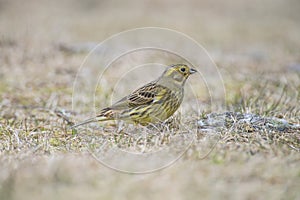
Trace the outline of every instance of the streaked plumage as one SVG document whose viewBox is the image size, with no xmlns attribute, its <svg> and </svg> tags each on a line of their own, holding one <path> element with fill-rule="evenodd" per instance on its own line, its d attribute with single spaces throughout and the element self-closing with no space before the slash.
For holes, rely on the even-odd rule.
<svg viewBox="0 0 300 200">
<path fill-rule="evenodd" d="M 156 123 L 164 121 L 174 114 L 174 113 L 179 107 L 182 102 L 184 94 L 184 86 L 187 79 L 190 75 L 196 72 L 196 70 L 191 68 L 184 64 L 177 64 L 175 65 L 169 66 L 157 80 L 153 81 L 134 91 L 111 106 L 101 110 L 97 116 L 75 125 L 72 128 L 89 123 L 93 122 L 111 120 L 118 120 L 118 119 L 141 124 L 142 125 L 146 125 L 150 123 Z"/>
</svg>

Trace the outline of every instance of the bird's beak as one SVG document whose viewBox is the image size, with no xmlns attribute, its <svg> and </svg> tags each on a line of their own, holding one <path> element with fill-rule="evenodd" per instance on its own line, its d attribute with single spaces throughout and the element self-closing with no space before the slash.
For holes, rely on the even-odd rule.
<svg viewBox="0 0 300 200">
<path fill-rule="evenodd" d="M 189 72 L 191 73 L 189 74 L 192 74 L 198 71 L 196 70 L 192 68 L 191 68 Z"/>
</svg>

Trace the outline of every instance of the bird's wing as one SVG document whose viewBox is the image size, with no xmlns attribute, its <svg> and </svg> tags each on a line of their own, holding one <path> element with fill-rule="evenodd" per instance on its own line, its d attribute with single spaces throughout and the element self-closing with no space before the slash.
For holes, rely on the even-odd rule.
<svg viewBox="0 0 300 200">
<path fill-rule="evenodd" d="M 151 82 L 140 88 L 136 90 L 129 95 L 123 98 L 119 101 L 112 105 L 112 108 L 116 108 L 133 107 L 141 105 L 149 104 L 159 99 L 164 95 L 165 91 L 163 86 L 157 85 L 157 84 L 156 80 L 155 82 Z"/>
</svg>

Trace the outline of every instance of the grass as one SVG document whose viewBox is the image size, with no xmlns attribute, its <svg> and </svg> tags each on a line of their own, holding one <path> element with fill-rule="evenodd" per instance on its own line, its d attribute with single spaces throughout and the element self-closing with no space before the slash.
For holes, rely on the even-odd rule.
<svg viewBox="0 0 300 200">
<path fill-rule="evenodd" d="M 262 3 L 268 7 L 271 17 L 263 10 L 236 0 L 212 3 L 206 2 L 182 5 L 180 11 L 158 2 L 147 6 L 140 2 L 130 5 L 119 4 L 119 8 L 108 2 L 99 3 L 94 1 L 72 3 L 66 0 L 58 6 L 50 2 L 34 3 L 30 1 L 22 9 L 17 1 L 0 1 L 1 16 L 0 23 L 0 199 L 167 199 L 195 199 L 201 197 L 205 199 L 299 199 L 300 165 L 300 76 L 299 71 L 289 69 L 290 63 L 299 63 L 299 33 L 297 3 L 283 5 L 279 2 L 267 1 Z M 226 91 L 225 106 L 218 86 L 212 90 L 216 95 L 216 105 L 211 105 L 206 89 L 192 77 L 189 81 L 197 90 L 196 98 L 191 95 L 191 89 L 186 89 L 186 98 L 181 110 L 166 124 L 149 128 L 109 122 L 88 125 L 75 130 L 68 129 L 71 123 L 84 119 L 91 114 L 91 109 L 86 106 L 72 108 L 73 85 L 78 69 L 87 53 L 88 46 L 80 43 L 96 43 L 117 32 L 134 27 L 154 25 L 176 29 L 190 35 L 205 46 L 218 66 L 223 78 Z M 97 105 L 104 106 L 110 103 L 113 89 L 109 87 L 118 81 L 117 71 L 110 70 L 104 77 L 101 87 L 96 87 Z M 137 79 L 138 84 L 145 82 L 140 76 L 123 80 L 117 89 L 122 96 L 136 86 L 127 81 Z M 124 66 L 128 63 L 142 62 L 143 51 L 126 57 L 126 62 L 118 61 L 113 64 Z M 167 62 L 179 59 L 173 56 L 159 57 L 158 61 Z M 89 102 L 87 97 L 78 100 L 78 106 Z M 195 99 L 200 103 L 200 113 L 194 109 Z M 155 52 L 148 51 L 149 59 L 156 59 Z M 165 8 L 168 17 L 161 15 L 159 8 Z M 156 76 L 156 70 L 149 70 L 149 76 Z M 89 79 L 93 71 L 87 71 L 84 77 Z M 135 6 L 136 10 L 129 13 L 131 6 Z M 130 152 L 137 157 L 129 156 L 125 152 Z M 118 23 L 114 17 L 123 18 Z M 22 12 L 22 19 L 16 18 Z M 122 169 L 131 173 L 121 173 Z M 133 174 L 145 171 L 149 173 Z M 108 168 L 107 164 L 116 168 Z"/>
</svg>

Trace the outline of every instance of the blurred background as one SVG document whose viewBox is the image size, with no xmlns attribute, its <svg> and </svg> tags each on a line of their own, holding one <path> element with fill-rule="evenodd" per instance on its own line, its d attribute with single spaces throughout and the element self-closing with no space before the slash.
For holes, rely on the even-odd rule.
<svg viewBox="0 0 300 200">
<path fill-rule="evenodd" d="M 245 53 L 253 54 L 259 59 L 276 59 L 277 55 L 291 56 L 299 50 L 299 13 L 300 3 L 296 0 L 271 0 L 246 2 L 241 0 L 215 1 L 196 1 L 163 0 L 142 1 L 134 0 L 129 2 L 113 0 L 109 1 L 88 0 L 84 1 L 76 0 L 42 1 L 29 0 L 25 3 L 20 0 L 0 0 L 0 21 L 1 41 L 10 40 L 39 45 L 46 42 L 59 43 L 99 42 L 112 35 L 128 29 L 151 26 L 168 28 L 176 30 L 187 34 L 203 45 L 211 52 L 216 54 Z"/>
</svg>

